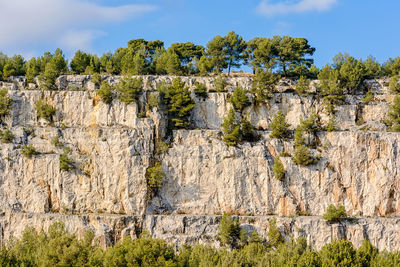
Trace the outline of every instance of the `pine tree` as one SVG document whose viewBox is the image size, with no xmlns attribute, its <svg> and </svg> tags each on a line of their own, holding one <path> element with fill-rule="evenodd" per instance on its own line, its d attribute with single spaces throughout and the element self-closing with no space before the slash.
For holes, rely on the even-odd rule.
<svg viewBox="0 0 400 267">
<path fill-rule="evenodd" d="M 285 170 L 281 160 L 279 156 L 277 156 L 274 161 L 274 164 L 272 168 L 274 175 L 274 176 L 277 180 L 282 181 L 284 179 L 285 175 Z"/>
<path fill-rule="evenodd" d="M 168 105 L 170 114 L 172 115 L 172 121 L 175 127 L 180 128 L 185 128 L 189 126 L 188 118 L 192 109 L 194 108 L 194 102 L 190 95 L 189 88 L 185 84 L 180 78 L 174 78 L 171 85 L 167 89 L 167 94 L 165 95 Z"/>
<path fill-rule="evenodd" d="M 229 111 L 222 124 L 223 134 L 224 134 L 223 138 L 225 143 L 229 146 L 236 146 L 240 139 L 240 126 L 236 118 L 236 114 L 233 108 L 232 107 Z"/>
<path fill-rule="evenodd" d="M 286 123 L 286 117 L 283 113 L 282 111 L 279 111 L 274 117 L 270 125 L 272 132 L 270 135 L 271 138 L 286 139 L 289 137 L 289 133 L 288 129 L 290 125 L 291 124 Z"/>
<path fill-rule="evenodd" d="M 389 110 L 387 123 L 390 128 L 391 131 L 396 132 L 400 132 L 400 97 L 398 94 L 394 99 L 393 104 L 389 106 L 390 112 Z"/>
<path fill-rule="evenodd" d="M 240 85 L 238 86 L 237 86 L 233 92 L 232 96 L 229 99 L 229 101 L 233 106 L 237 112 L 242 112 L 244 108 L 250 106 L 250 102 L 248 97 L 247 97 L 246 93 Z"/>
</svg>

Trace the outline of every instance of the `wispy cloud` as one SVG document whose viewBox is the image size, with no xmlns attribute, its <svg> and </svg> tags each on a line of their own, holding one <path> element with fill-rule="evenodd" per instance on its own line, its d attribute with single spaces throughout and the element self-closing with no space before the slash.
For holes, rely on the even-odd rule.
<svg viewBox="0 0 400 267">
<path fill-rule="evenodd" d="M 106 6 L 93 2 L 81 0 L 0 0 L 1 19 L 5 23 L 0 32 L 0 49 L 5 49 L 16 46 L 21 47 L 27 47 L 44 43 L 52 43 L 70 49 L 86 48 L 90 47 L 92 42 L 95 38 L 104 34 L 99 28 L 104 24 L 118 22 L 133 18 L 156 9 L 154 5 L 140 5 Z"/>
<path fill-rule="evenodd" d="M 259 5 L 257 9 L 258 12 L 265 15 L 271 16 L 281 14 L 300 13 L 312 11 L 326 11 L 331 9 L 339 0 L 310 0 L 288 1 L 281 1 L 273 4 L 270 0 L 263 0 Z"/>
</svg>

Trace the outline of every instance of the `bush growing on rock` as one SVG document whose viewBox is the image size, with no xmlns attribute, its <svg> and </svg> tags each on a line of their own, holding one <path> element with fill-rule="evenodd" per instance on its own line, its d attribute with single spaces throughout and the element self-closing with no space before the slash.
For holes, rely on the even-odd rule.
<svg viewBox="0 0 400 267">
<path fill-rule="evenodd" d="M 163 178 L 165 177 L 165 174 L 163 170 L 162 166 L 160 162 L 156 162 L 153 167 L 148 168 L 146 171 L 147 184 L 150 189 L 157 189 L 161 187 Z"/>
<path fill-rule="evenodd" d="M 247 97 L 246 93 L 242 88 L 241 86 L 237 86 L 233 92 L 232 96 L 229 99 L 229 101 L 233 106 L 237 112 L 242 112 L 244 108 L 248 107 L 251 104 L 248 97 Z"/>
<path fill-rule="evenodd" d="M 204 99 L 208 97 L 207 88 L 205 84 L 203 83 L 196 82 L 195 85 L 194 92 L 198 98 L 199 97 L 200 97 Z"/>
<path fill-rule="evenodd" d="M 389 81 L 389 89 L 391 93 L 396 94 L 400 93 L 400 86 L 399 81 L 400 77 L 398 75 L 394 75 L 396 76 L 391 77 Z"/>
<path fill-rule="evenodd" d="M 14 134 L 8 129 L 3 130 L 5 131 L 0 131 L 0 138 L 3 143 L 12 143 L 12 142 L 14 138 Z"/>
<path fill-rule="evenodd" d="M 344 218 L 348 217 L 347 216 L 344 206 L 340 205 L 337 207 L 332 204 L 330 204 L 327 209 L 323 216 L 323 218 L 329 222 L 330 223 L 336 223 L 343 219 Z"/>
<path fill-rule="evenodd" d="M 277 247 L 281 244 L 284 243 L 285 240 L 280 232 L 279 228 L 276 225 L 276 218 L 273 218 L 269 220 L 268 240 L 269 244 L 273 247 Z"/>
<path fill-rule="evenodd" d="M 288 127 L 289 129 L 290 124 L 286 123 L 286 118 L 285 113 L 284 115 L 282 111 L 279 111 L 273 118 L 272 123 L 271 121 L 270 127 L 272 131 L 270 135 L 271 138 L 286 139 L 289 137 L 289 132 Z"/>
<path fill-rule="evenodd" d="M 279 156 L 277 156 L 274 161 L 274 164 L 272 168 L 274 175 L 274 176 L 277 180 L 282 181 L 284 179 L 285 175 L 285 170 L 281 160 Z"/>
<path fill-rule="evenodd" d="M 304 76 L 300 76 L 300 77 L 296 84 L 295 90 L 298 95 L 303 95 L 307 94 L 307 93 L 309 89 L 310 81 L 305 78 Z"/>
<path fill-rule="evenodd" d="M 21 154 L 25 156 L 27 158 L 32 158 L 32 156 L 34 156 L 38 154 L 37 149 L 36 151 L 35 147 L 31 144 L 27 145 L 24 145 L 23 149 L 21 150 Z"/>
<path fill-rule="evenodd" d="M 353 246 L 352 243 L 346 240 L 336 240 L 326 245 L 322 248 L 320 253 L 321 255 L 322 266 L 356 266 L 357 261 L 356 258 L 356 251 Z"/>
<path fill-rule="evenodd" d="M 231 108 L 228 113 L 226 117 L 224 119 L 222 125 L 224 142 L 229 146 L 236 146 L 240 139 L 240 125 L 238 121 L 237 122 L 236 114 L 233 108 Z"/>
<path fill-rule="evenodd" d="M 234 247 L 238 244 L 240 236 L 240 229 L 239 220 L 235 218 L 234 218 L 229 214 L 224 214 L 221 218 L 218 229 L 219 229 L 218 234 L 219 239 L 222 244 L 230 247 Z"/>
<path fill-rule="evenodd" d="M 118 99 L 122 102 L 126 104 L 129 104 L 133 102 L 137 102 L 141 93 L 143 89 L 143 80 L 142 78 L 138 78 L 124 77 L 117 86 L 116 89 L 118 93 Z"/>
<path fill-rule="evenodd" d="M 70 152 L 70 148 L 66 147 L 65 147 L 62 154 L 59 157 L 60 170 L 68 172 L 69 171 L 74 169 L 73 160 L 68 156 Z"/>
<path fill-rule="evenodd" d="M 12 106 L 12 100 L 8 95 L 8 91 L 6 88 L 2 88 L 0 91 L 0 120 L 4 119 L 5 116 L 8 115 Z"/>
<path fill-rule="evenodd" d="M 292 158 L 293 162 L 298 165 L 303 166 L 308 166 L 316 163 L 317 161 L 318 160 L 314 159 L 309 149 L 304 145 L 299 145 L 295 147 L 294 152 Z"/>
<path fill-rule="evenodd" d="M 252 84 L 252 92 L 255 93 L 255 98 L 257 103 L 261 104 L 262 103 L 266 103 L 270 98 L 271 100 L 272 95 L 275 91 L 275 87 L 280 78 L 279 75 L 273 73 L 269 71 L 270 70 L 265 71 L 261 69 L 258 69 L 255 76 L 253 77 Z"/>
<path fill-rule="evenodd" d="M 388 118 L 386 122 L 386 123 L 389 127 L 390 130 L 394 132 L 400 132 L 400 97 L 398 94 L 394 99 L 393 104 L 389 106 L 389 110 L 390 110 L 388 114 Z"/>
<path fill-rule="evenodd" d="M 106 81 L 103 81 L 101 84 L 100 88 L 97 92 L 97 94 L 100 98 L 105 104 L 109 104 L 112 102 L 113 98 L 113 89 L 110 84 Z"/>
<path fill-rule="evenodd" d="M 99 73 L 95 73 L 91 76 L 91 80 L 95 85 L 96 86 L 100 86 L 102 82 L 102 79 L 100 74 Z"/>
<path fill-rule="evenodd" d="M 215 86 L 214 88 L 216 92 L 226 92 L 226 87 L 228 86 L 228 82 L 223 78 L 221 77 L 223 76 L 218 76 L 218 77 L 214 82 L 214 86 Z"/>
<path fill-rule="evenodd" d="M 35 105 L 38 119 L 39 118 L 43 118 L 50 122 L 54 121 L 53 120 L 53 117 L 55 114 L 57 110 L 57 109 L 46 103 L 43 99 L 39 99 L 39 100 L 35 102 Z"/>
</svg>

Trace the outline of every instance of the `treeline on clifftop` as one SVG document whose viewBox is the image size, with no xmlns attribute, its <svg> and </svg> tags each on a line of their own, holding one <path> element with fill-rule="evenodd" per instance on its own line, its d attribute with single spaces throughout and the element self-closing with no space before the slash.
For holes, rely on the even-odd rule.
<svg viewBox="0 0 400 267">
<path fill-rule="evenodd" d="M 0 250 L 0 266 L 137 266 L 259 266 L 296 266 L 300 267 L 319 266 L 400 266 L 400 252 L 381 252 L 365 239 L 357 250 L 348 240 L 336 240 L 323 246 L 319 251 L 313 250 L 307 243 L 306 239 L 301 237 L 295 240 L 284 241 L 273 219 L 271 220 L 268 235 L 268 241 L 264 240 L 253 231 L 250 235 L 245 236 L 237 221 L 229 217 L 223 217 L 220 224 L 219 236 L 221 247 L 217 248 L 207 245 L 197 244 L 193 246 L 183 245 L 177 253 L 164 240 L 152 238 L 148 233 L 142 233 L 139 238 L 133 239 L 127 237 L 115 245 L 104 250 L 99 247 L 92 232 L 88 231 L 81 240 L 66 231 L 64 225 L 58 222 L 50 226 L 48 233 L 37 232 L 32 228 L 27 228 L 20 239 L 14 239 L 5 247 Z M 232 238 L 236 238 L 235 247 L 229 247 L 232 242 Z"/>
<path fill-rule="evenodd" d="M 259 37 L 246 41 L 239 35 L 233 31 L 224 36 L 217 35 L 204 46 L 195 44 L 191 42 L 179 43 L 174 43 L 166 49 L 162 40 L 149 41 L 142 39 L 136 39 L 129 41 L 127 47 L 119 48 L 113 52 L 109 52 L 100 56 L 81 51 L 77 51 L 71 61 L 67 61 L 62 51 L 58 49 L 53 53 L 45 52 L 43 56 L 26 60 L 20 55 L 8 56 L 0 52 L 0 79 L 5 80 L 11 76 L 26 76 L 30 83 L 38 76 L 42 83 L 50 89 L 56 78 L 61 74 L 86 74 L 105 73 L 115 75 L 141 75 L 150 74 L 165 75 L 206 75 L 212 73 L 230 72 L 244 65 L 250 66 L 254 73 L 261 71 L 270 72 L 284 77 L 297 78 L 301 77 L 316 78 L 321 71 L 315 66 L 312 57 L 316 49 L 310 45 L 307 39 L 287 36 L 275 36 L 271 38 Z M 354 58 L 347 54 L 339 54 L 333 58 L 333 63 L 324 67 L 322 78 L 333 80 L 338 79 L 344 86 L 354 88 L 364 79 L 380 77 L 384 75 L 393 77 L 399 75 L 400 67 L 400 57 L 390 58 L 382 65 L 371 56 L 364 60 Z M 331 86 L 334 86 L 334 82 L 330 82 Z"/>
</svg>

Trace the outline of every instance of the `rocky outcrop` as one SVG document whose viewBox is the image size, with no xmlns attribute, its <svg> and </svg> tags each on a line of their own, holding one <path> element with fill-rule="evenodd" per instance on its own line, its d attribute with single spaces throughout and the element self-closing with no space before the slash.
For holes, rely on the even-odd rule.
<svg viewBox="0 0 400 267">
<path fill-rule="evenodd" d="M 375 94 L 370 103 L 362 103 L 363 95 L 347 95 L 343 104 L 337 107 L 335 116 L 339 132 L 318 132 L 312 139 L 316 146 L 311 152 L 320 158 L 317 164 L 306 167 L 295 165 L 289 156 L 293 151 L 293 140 L 283 141 L 269 138 L 269 124 L 278 110 L 284 110 L 292 130 L 315 110 L 320 116 L 323 125 L 328 121 L 323 102 L 315 93 L 314 84 L 308 96 L 299 96 L 293 92 L 294 82 L 281 80 L 272 99 L 265 105 L 257 105 L 249 92 L 252 105 L 243 111 L 258 131 L 260 138 L 257 142 L 244 142 L 235 147 L 227 147 L 222 140 L 221 124 L 231 105 L 228 101 L 230 93 L 238 84 L 250 92 L 252 78 L 228 78 L 229 85 L 226 93 L 213 92 L 215 78 L 199 77 L 181 77 L 192 91 L 197 81 L 206 84 L 209 92 L 205 99 L 192 95 L 196 104 L 190 116 L 192 130 L 175 130 L 172 135 L 170 147 L 164 154 L 157 153 L 157 144 L 166 133 L 166 117 L 158 108 L 145 108 L 148 96 L 163 81 L 171 81 L 173 77 L 161 76 L 143 76 L 144 90 L 138 103 L 124 104 L 115 99 L 109 106 L 101 102 L 96 93 L 96 87 L 86 75 L 67 75 L 57 78 L 58 91 L 37 91 L 38 84 L 28 84 L 23 77 L 14 78 L 0 86 L 8 88 L 14 106 L 3 122 L 16 135 L 12 144 L 3 144 L 0 153 L 0 210 L 5 214 L 1 219 L 2 235 L 5 242 L 12 235 L 19 235 L 26 225 L 46 228 L 52 221 L 63 220 L 70 231 L 79 233 L 86 229 L 95 230 L 97 236 L 102 236 L 104 247 L 127 235 L 134 235 L 146 228 L 156 237 L 164 238 L 178 245 L 185 242 L 212 241 L 217 232 L 218 214 L 229 212 L 239 215 L 244 224 L 264 235 L 271 214 L 279 216 L 313 215 L 309 217 L 279 218 L 278 223 L 286 237 L 301 235 L 303 229 L 308 240 L 318 248 L 332 239 L 346 237 L 358 244 L 366 237 L 381 249 L 400 250 L 396 218 L 400 215 L 400 180 L 399 151 L 400 134 L 387 132 L 383 121 L 394 96 L 389 94 L 384 81 L 367 81 L 364 86 Z M 346 222 L 340 225 L 328 225 L 320 217 L 331 203 L 344 205 L 349 215 L 359 217 L 386 217 L 371 219 L 359 219 L 357 223 Z M 160 188 L 153 192 L 147 185 L 146 170 L 158 159 L 166 175 Z M 35 103 L 38 99 L 42 99 L 58 109 L 52 123 L 36 117 Z M 64 148 L 54 146 L 51 141 L 57 135 L 63 146 L 72 149 L 69 157 L 74 161 L 75 170 L 61 171 L 59 157 Z M 282 182 L 275 179 L 272 170 L 274 158 L 285 151 L 281 158 L 286 172 L 285 178 Z M 23 157 L 21 150 L 24 144 L 32 144 L 40 154 L 31 158 Z M 121 77 L 102 76 L 112 84 L 117 84 Z"/>
</svg>

